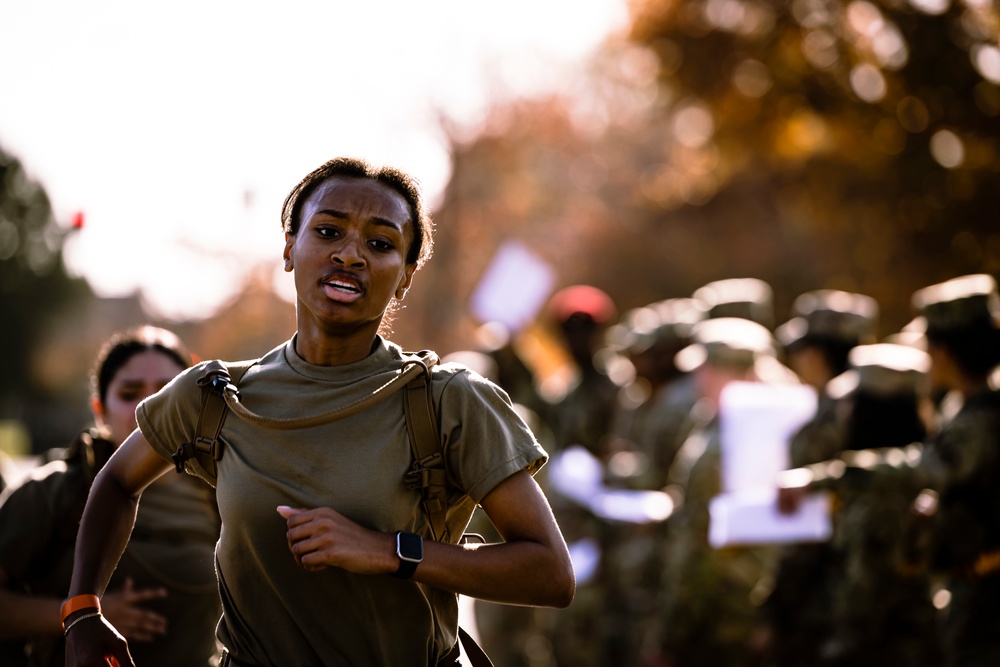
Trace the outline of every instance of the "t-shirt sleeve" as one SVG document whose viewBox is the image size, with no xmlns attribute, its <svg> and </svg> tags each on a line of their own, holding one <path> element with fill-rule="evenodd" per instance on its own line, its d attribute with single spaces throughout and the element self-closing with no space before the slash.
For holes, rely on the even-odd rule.
<svg viewBox="0 0 1000 667">
<path fill-rule="evenodd" d="M 182 372 L 160 390 L 140 403 L 136 411 L 137 424 L 143 435 L 157 453 L 169 461 L 179 445 L 191 441 L 194 437 L 201 405 L 201 389 L 196 382 L 203 374 L 207 362 L 203 362 Z"/>
<path fill-rule="evenodd" d="M 477 504 L 502 481 L 514 473 L 525 470 L 534 475 L 547 461 L 547 455 L 527 425 L 514 409 L 506 392 L 494 383 L 467 369 L 452 366 L 441 371 L 448 376 L 440 400 L 441 433 L 450 476 Z"/>
</svg>

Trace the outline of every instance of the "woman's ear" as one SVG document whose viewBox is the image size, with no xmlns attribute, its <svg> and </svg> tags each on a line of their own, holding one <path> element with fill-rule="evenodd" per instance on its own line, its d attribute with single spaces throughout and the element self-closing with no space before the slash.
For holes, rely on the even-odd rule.
<svg viewBox="0 0 1000 667">
<path fill-rule="evenodd" d="M 284 267 L 284 272 L 290 272 L 294 269 L 294 265 L 291 254 L 291 251 L 295 238 L 292 234 L 286 233 L 285 236 L 285 246 L 283 251 Z"/>
<path fill-rule="evenodd" d="M 394 296 L 397 301 L 402 301 L 412 282 L 412 278 L 416 268 L 416 264 L 408 264 L 404 269 L 404 275 L 396 289 Z"/>
<path fill-rule="evenodd" d="M 103 426 L 105 422 L 104 410 L 101 402 L 98 396 L 95 395 L 91 397 L 91 408 L 97 426 Z"/>
</svg>

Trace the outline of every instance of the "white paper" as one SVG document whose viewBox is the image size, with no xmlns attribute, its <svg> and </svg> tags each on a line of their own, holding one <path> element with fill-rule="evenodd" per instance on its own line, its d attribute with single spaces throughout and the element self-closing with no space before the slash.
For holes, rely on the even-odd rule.
<svg viewBox="0 0 1000 667">
<path fill-rule="evenodd" d="M 815 391 L 807 385 L 791 384 L 772 384 L 748 382 L 732 382 L 725 387 L 720 398 L 719 419 L 722 475 L 721 487 L 725 493 L 732 493 L 760 488 L 774 488 L 777 474 L 788 467 L 788 443 L 793 434 L 815 414 L 817 399 Z"/>
<path fill-rule="evenodd" d="M 552 267 L 522 244 L 513 241 L 502 244 L 481 278 L 471 298 L 471 311 L 482 323 L 499 322 L 515 333 L 534 320 L 554 287 L 556 275 Z"/>
<path fill-rule="evenodd" d="M 778 512 L 776 503 L 777 491 L 757 490 L 716 496 L 710 503 L 710 520 L 709 543 L 716 548 L 735 545 L 774 544 L 798 542 L 819 542 L 829 540 L 831 533 L 829 494 L 821 493 L 806 496 L 795 514 L 787 515 Z"/>
<path fill-rule="evenodd" d="M 776 505 L 776 478 L 789 464 L 789 441 L 799 428 L 815 415 L 817 403 L 816 392 L 808 385 L 734 382 L 726 386 L 720 397 L 719 421 L 721 456 L 722 493 L 711 501 L 709 542 L 716 547 L 739 544 L 765 544 L 827 540 L 830 534 L 829 499 L 825 494 L 809 497 L 794 515 L 779 514 Z"/>
</svg>

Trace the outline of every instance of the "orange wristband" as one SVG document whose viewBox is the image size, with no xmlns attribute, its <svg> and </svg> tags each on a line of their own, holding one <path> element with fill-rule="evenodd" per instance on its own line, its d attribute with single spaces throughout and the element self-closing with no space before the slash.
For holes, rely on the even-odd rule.
<svg viewBox="0 0 1000 667">
<path fill-rule="evenodd" d="M 85 609 L 95 609 L 99 612 L 101 611 L 100 598 L 95 595 L 77 595 L 66 600 L 61 607 L 61 623 L 64 625 L 66 618 L 70 615 L 78 611 Z"/>
</svg>

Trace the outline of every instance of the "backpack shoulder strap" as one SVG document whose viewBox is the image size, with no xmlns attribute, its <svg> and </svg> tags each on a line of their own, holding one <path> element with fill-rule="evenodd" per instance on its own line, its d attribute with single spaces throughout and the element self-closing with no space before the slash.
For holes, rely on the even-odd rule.
<svg viewBox="0 0 1000 667">
<path fill-rule="evenodd" d="M 223 452 L 223 441 L 219 438 L 229 409 L 221 393 L 228 384 L 237 385 L 245 374 L 260 359 L 254 359 L 226 364 L 220 361 L 212 361 L 206 364 L 203 374 L 198 380 L 198 384 L 202 389 L 202 401 L 194 441 L 181 444 L 172 456 L 177 472 L 181 473 L 185 472 L 200 477 L 214 487 L 216 483 L 217 473 L 217 462 L 221 459 Z"/>
<path fill-rule="evenodd" d="M 448 542 L 450 537 L 446 522 L 448 499 L 447 477 L 440 435 L 431 390 L 431 367 L 438 362 L 433 352 L 423 351 L 408 363 L 421 365 L 425 371 L 408 382 L 403 391 L 405 417 L 409 439 L 413 453 L 413 463 L 406 477 L 407 487 L 421 490 L 421 505 L 430 527 L 433 540 Z"/>
</svg>

